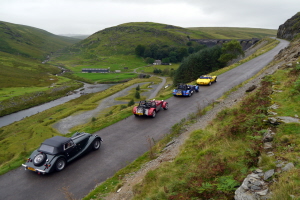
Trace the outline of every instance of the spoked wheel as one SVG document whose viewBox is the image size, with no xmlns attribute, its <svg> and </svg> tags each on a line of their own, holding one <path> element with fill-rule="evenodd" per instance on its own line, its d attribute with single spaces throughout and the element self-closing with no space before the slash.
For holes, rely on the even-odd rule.
<svg viewBox="0 0 300 200">
<path fill-rule="evenodd" d="M 98 139 L 95 139 L 92 145 L 93 145 L 92 148 L 93 146 L 93 150 L 98 150 L 100 148 L 101 144 L 100 139 L 96 138 Z"/>
<path fill-rule="evenodd" d="M 156 111 L 154 110 L 152 114 L 152 118 L 155 118 L 156 116 Z"/>
<path fill-rule="evenodd" d="M 168 102 L 163 109 L 166 110 L 168 109 Z"/>
<path fill-rule="evenodd" d="M 59 158 L 56 162 L 55 167 L 56 171 L 61 171 L 65 168 L 66 164 L 66 160 L 63 158 Z"/>
</svg>

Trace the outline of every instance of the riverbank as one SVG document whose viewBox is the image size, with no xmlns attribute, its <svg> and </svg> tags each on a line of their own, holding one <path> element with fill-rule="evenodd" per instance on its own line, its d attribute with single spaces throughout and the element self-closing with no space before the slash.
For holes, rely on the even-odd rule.
<svg viewBox="0 0 300 200">
<path fill-rule="evenodd" d="M 54 124 L 53 127 L 57 131 L 62 134 L 66 134 L 70 132 L 70 129 L 76 126 L 85 124 L 89 122 L 93 119 L 91 118 L 96 118 L 98 117 L 100 112 L 110 107 L 117 105 L 123 104 L 127 105 L 128 101 L 122 101 L 114 100 L 118 97 L 126 96 L 129 92 L 131 90 L 139 85 L 139 86 L 143 86 L 145 84 L 150 84 L 148 87 L 148 91 L 142 93 L 141 96 L 145 96 L 147 100 L 148 99 L 153 99 L 157 94 L 164 86 L 166 82 L 166 78 L 162 77 L 159 78 L 162 79 L 162 82 L 158 84 L 152 84 L 149 82 L 137 83 L 128 87 L 127 88 L 101 100 L 96 108 L 92 110 L 81 112 L 79 114 L 75 114 L 67 117 Z"/>
</svg>

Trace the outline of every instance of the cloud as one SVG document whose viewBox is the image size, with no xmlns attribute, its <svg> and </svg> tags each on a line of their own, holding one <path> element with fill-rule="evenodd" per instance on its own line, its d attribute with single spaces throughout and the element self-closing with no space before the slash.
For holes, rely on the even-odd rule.
<svg viewBox="0 0 300 200">
<path fill-rule="evenodd" d="M 9 0 L 0 2 L 0 6 L 1 20 L 12 23 L 21 24 L 43 29 L 55 34 L 90 34 L 106 28 L 124 23 L 133 22 L 154 22 L 184 27 L 246 27 L 276 29 L 288 19 L 298 12 L 298 0 L 288 0 L 284 1 L 278 0 L 254 0 L 250 1 L 230 0 L 163 0 L 125 0 L 51 0 Z"/>
</svg>

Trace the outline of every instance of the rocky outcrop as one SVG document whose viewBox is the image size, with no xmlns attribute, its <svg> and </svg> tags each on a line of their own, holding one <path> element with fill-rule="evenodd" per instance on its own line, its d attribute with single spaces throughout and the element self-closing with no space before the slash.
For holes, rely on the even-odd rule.
<svg viewBox="0 0 300 200">
<path fill-rule="evenodd" d="M 234 200 L 264 200 L 272 198 L 272 193 L 269 188 L 270 185 L 276 181 L 275 175 L 279 175 L 280 173 L 288 171 L 294 168 L 294 163 L 285 161 L 278 159 L 274 162 L 276 168 L 268 170 L 264 172 L 263 170 L 259 168 L 255 170 L 245 178 L 242 184 L 235 192 Z M 262 141 L 263 143 L 263 148 L 266 154 L 270 157 L 275 156 L 273 152 L 272 153 L 273 148 L 272 143 L 275 134 L 270 128 L 264 133 Z M 261 160 L 261 158 L 258 159 Z"/>
<path fill-rule="evenodd" d="M 300 12 L 299 12 L 291 18 L 287 20 L 284 24 L 280 25 L 277 33 L 277 37 L 283 39 L 292 40 L 296 35 L 300 33 Z"/>
</svg>

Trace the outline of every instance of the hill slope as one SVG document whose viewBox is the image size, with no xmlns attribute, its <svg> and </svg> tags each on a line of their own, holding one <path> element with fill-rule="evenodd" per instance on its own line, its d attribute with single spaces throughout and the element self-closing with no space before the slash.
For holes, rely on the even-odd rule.
<svg viewBox="0 0 300 200">
<path fill-rule="evenodd" d="M 117 61 L 120 63 L 125 64 L 130 60 L 128 56 L 135 56 L 135 49 L 139 44 L 154 49 L 158 47 L 163 48 L 183 48 L 188 49 L 188 45 L 189 39 L 212 39 L 219 38 L 232 39 L 239 38 L 243 39 L 252 38 L 262 38 L 268 36 L 276 36 L 276 30 L 243 28 L 185 28 L 164 24 L 148 22 L 133 22 L 131 23 L 127 23 L 105 29 L 97 32 L 85 39 L 60 52 L 51 61 L 56 62 L 63 63 L 70 67 L 77 65 L 87 65 L 90 67 L 97 65 L 111 67 L 118 64 L 112 61 L 117 56 L 127 56 L 123 59 Z M 141 67 L 146 64 L 140 61 L 139 61 Z"/>
<path fill-rule="evenodd" d="M 193 28 L 188 28 L 192 30 L 200 31 L 209 35 L 210 35 L 211 39 L 243 39 L 258 38 L 260 39 L 266 37 L 275 37 L 277 32 L 277 30 L 273 29 L 250 28 L 227 27 L 226 27 L 197 27 Z"/>
<path fill-rule="evenodd" d="M 6 22 L 0 21 L 0 51 L 16 55 L 20 55 L 41 60 L 45 59 L 48 54 L 64 47 L 75 43 L 81 40 L 62 36 L 58 36 L 48 32 L 41 29 L 23 25 L 14 24 Z"/>
<path fill-rule="evenodd" d="M 286 39 L 288 40 L 292 40 L 296 35 L 300 33 L 300 12 L 299 12 L 285 22 L 284 24 L 280 25 L 277 35 L 278 38 Z"/>
</svg>

